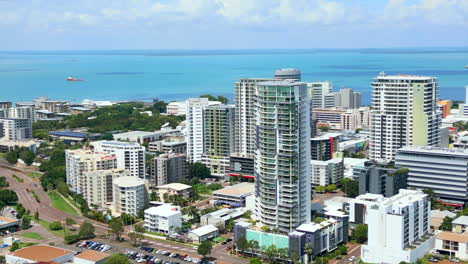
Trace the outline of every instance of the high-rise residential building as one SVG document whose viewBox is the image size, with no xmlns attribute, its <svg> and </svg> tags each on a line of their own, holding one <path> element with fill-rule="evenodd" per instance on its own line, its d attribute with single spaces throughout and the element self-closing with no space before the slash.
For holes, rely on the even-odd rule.
<svg viewBox="0 0 468 264">
<path fill-rule="evenodd" d="M 445 118 L 451 114 L 452 101 L 448 100 L 440 100 L 442 101 L 438 101 L 437 103 L 439 107 L 439 109 L 442 113 L 442 118 Z"/>
<path fill-rule="evenodd" d="M 396 264 L 403 261 L 409 263 L 415 263 L 417 259 L 422 257 L 434 248 L 435 236 L 430 233 L 430 214 L 431 206 L 427 195 L 420 191 L 402 189 L 397 195 L 383 200 L 365 208 L 368 227 L 368 238 L 367 245 L 361 246 L 361 257 L 364 262 L 369 263 L 392 263 Z"/>
<path fill-rule="evenodd" d="M 77 149 L 79 150 L 66 150 L 65 154 L 66 156 L 66 183 L 71 186 L 71 190 L 76 193 L 81 194 L 86 197 L 88 190 L 88 184 L 87 179 L 85 174 L 88 172 L 98 170 L 106 170 L 113 169 L 117 168 L 117 163 L 115 154 L 103 153 L 96 153 L 90 150 Z"/>
<path fill-rule="evenodd" d="M 188 178 L 188 169 L 187 155 L 178 153 L 165 153 L 153 158 L 150 163 L 150 170 L 149 181 L 152 186 L 158 186 L 167 184 L 172 183 L 182 182 Z"/>
<path fill-rule="evenodd" d="M 257 139 L 255 161 L 256 193 L 256 214 L 261 224 L 278 229 L 282 232 L 289 232 L 301 224 L 310 220 L 310 196 L 311 192 L 310 175 L 310 97 L 305 83 L 284 80 L 282 81 L 272 81 L 257 83 L 256 92 L 255 115 L 257 130 Z"/>
<path fill-rule="evenodd" d="M 275 80 L 271 78 L 243 78 L 235 83 L 235 104 L 236 108 L 235 127 L 234 131 L 235 133 L 235 148 L 234 152 L 252 157 L 254 156 L 256 143 L 256 130 L 254 106 L 255 106 L 255 85 L 260 82 Z"/>
<path fill-rule="evenodd" d="M 8 109 L 12 107 L 12 102 L 6 101 L 0 101 L 0 109 Z"/>
<path fill-rule="evenodd" d="M 130 176 L 134 176 L 139 177 L 143 179 L 145 178 L 145 148 L 138 143 L 132 142 L 108 141 L 97 141 L 91 142 L 95 152 L 104 152 L 114 154 L 117 160 L 117 168 L 126 169 L 130 172 Z"/>
<path fill-rule="evenodd" d="M 119 215 L 123 213 L 135 216 L 141 211 L 145 209 L 148 203 L 148 195 L 147 191 L 146 180 L 141 179 L 137 177 L 132 176 L 128 177 L 121 177 L 114 179 L 113 184 L 113 212 Z"/>
<path fill-rule="evenodd" d="M 350 88 L 341 88 L 339 92 L 331 92 L 327 94 L 324 95 L 325 104 L 324 106 L 325 108 L 336 107 L 350 109 L 357 108 L 361 106 L 361 93 L 357 92 L 354 92 L 354 90 Z"/>
<path fill-rule="evenodd" d="M 96 170 L 88 171 L 83 173 L 84 179 L 86 182 L 87 190 L 82 197 L 87 201 L 89 205 L 96 205 L 102 208 L 106 208 L 112 204 L 113 200 L 113 183 L 114 179 L 121 177 L 129 176 L 128 170 L 123 169 L 110 169 L 106 170 Z"/>
<path fill-rule="evenodd" d="M 280 69 L 275 71 L 274 75 L 275 79 L 284 80 L 288 80 L 301 81 L 301 71 L 297 69 L 290 68 L 286 68 L 284 69 Z"/>
<path fill-rule="evenodd" d="M 344 130 L 355 130 L 359 128 L 362 128 L 361 112 L 357 109 L 348 109 L 346 112 L 341 114 L 341 129 Z"/>
<path fill-rule="evenodd" d="M 8 109 L 8 116 L 11 118 L 28 119 L 32 124 L 35 120 L 35 109 L 32 107 L 13 107 Z"/>
<path fill-rule="evenodd" d="M 204 152 L 202 156 L 202 162 L 210 169 L 212 176 L 225 177 L 229 169 L 229 155 L 234 152 L 235 138 L 235 107 L 232 105 L 214 105 L 214 106 L 206 106 L 203 112 L 204 120 Z"/>
<path fill-rule="evenodd" d="M 167 105 L 166 110 L 167 114 L 170 115 L 180 116 L 181 115 L 186 115 L 187 111 L 187 105 L 186 101 L 181 101 L 177 102 L 171 102 Z"/>
<path fill-rule="evenodd" d="M 22 140 L 29 139 L 33 138 L 32 124 L 30 120 L 26 119 L 14 118 L 0 118 L 0 137 L 7 140 Z"/>
<path fill-rule="evenodd" d="M 407 185 L 408 169 L 402 168 L 393 168 L 386 166 L 379 165 L 377 162 L 368 161 L 362 166 L 353 166 L 353 178 L 357 178 L 359 181 L 359 194 L 371 193 L 374 194 L 381 194 L 387 197 L 391 197 L 397 194 L 400 189 L 406 189 Z"/>
<path fill-rule="evenodd" d="M 437 78 L 433 77 L 402 75 L 389 76 L 382 73 L 376 77 L 372 83 L 372 101 L 371 124 L 370 151 L 370 158 L 379 161 L 390 161 L 394 160 L 396 154 L 396 150 L 404 146 L 439 146 L 441 139 L 440 135 L 441 117 L 441 113 L 437 111 L 438 89 Z"/>
<path fill-rule="evenodd" d="M 311 184 L 315 187 L 320 186 L 324 186 L 332 184 L 337 184 L 344 176 L 344 165 L 342 159 L 336 158 L 337 159 L 326 160 L 328 161 L 315 160 L 311 160 Z"/>
<path fill-rule="evenodd" d="M 186 122 L 187 122 L 186 133 L 187 150 L 188 160 L 193 163 L 196 162 L 200 162 L 204 151 L 204 121 L 203 114 L 204 108 L 210 105 L 221 104 L 220 102 L 213 101 L 209 101 L 208 98 L 191 98 L 186 101 L 187 105 L 187 109 Z"/>
<path fill-rule="evenodd" d="M 435 195 L 445 203 L 463 205 L 468 201 L 468 150 L 464 149 L 456 149 L 429 147 L 416 147 L 404 147 L 397 152 L 395 164 L 409 169 L 408 176 L 408 188 L 425 189 L 430 189 L 434 191 Z"/>
<path fill-rule="evenodd" d="M 148 151 L 152 152 L 169 153 L 177 153 L 186 154 L 187 152 L 187 145 L 185 136 L 169 136 L 165 138 L 154 142 L 150 142 L 148 146 Z"/>
<path fill-rule="evenodd" d="M 338 138 L 339 134 L 335 133 L 328 133 L 321 136 L 312 138 L 310 139 L 311 143 L 311 160 L 319 160 L 324 161 L 328 160 L 333 159 L 333 154 L 338 151 L 338 142 L 339 142 Z"/>
<path fill-rule="evenodd" d="M 307 85 L 311 99 L 312 108 L 325 108 L 326 106 L 325 99 L 325 95 L 331 93 L 333 89 L 333 86 L 331 82 L 327 81 L 323 82 L 308 82 Z"/>
</svg>

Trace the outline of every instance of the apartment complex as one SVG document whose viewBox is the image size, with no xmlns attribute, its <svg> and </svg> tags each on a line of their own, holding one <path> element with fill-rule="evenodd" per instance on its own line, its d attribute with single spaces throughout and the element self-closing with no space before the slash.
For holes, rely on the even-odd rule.
<svg viewBox="0 0 468 264">
<path fill-rule="evenodd" d="M 150 174 L 149 176 L 150 184 L 154 186 L 164 185 L 169 183 L 182 182 L 188 178 L 189 169 L 186 154 L 172 153 L 166 153 L 153 158 L 150 163 Z"/>
<path fill-rule="evenodd" d="M 257 199 L 256 212 L 261 224 L 276 228 L 283 232 L 289 232 L 301 224 L 310 220 L 310 97 L 305 83 L 285 80 L 283 81 L 272 81 L 257 83 L 255 109 L 255 117 L 257 129 L 257 148 L 255 158 L 256 195 Z"/>
<path fill-rule="evenodd" d="M 275 71 L 274 75 L 275 79 L 282 80 L 288 80 L 301 81 L 301 71 L 297 69 L 290 68 L 286 68 L 284 69 L 279 69 Z"/>
<path fill-rule="evenodd" d="M 138 143 L 130 142 L 108 141 L 96 141 L 91 143 L 95 152 L 104 152 L 114 154 L 116 158 L 117 162 L 117 168 L 123 169 L 127 169 L 131 176 L 135 176 L 144 179 L 145 177 L 145 148 Z"/>
<path fill-rule="evenodd" d="M 177 153 L 186 154 L 187 152 L 187 145 L 185 136 L 169 136 L 165 138 L 164 139 L 152 142 L 149 143 L 148 147 L 148 151 L 152 152 L 169 153 Z"/>
<path fill-rule="evenodd" d="M 338 150 L 338 141 L 339 143 L 338 136 L 340 134 L 334 133 L 330 133 L 317 137 L 311 138 L 311 159 L 314 160 L 319 160 L 324 161 L 329 160 L 333 158 L 333 154 Z"/>
<path fill-rule="evenodd" d="M 29 119 L 11 118 L 0 118 L 0 138 L 8 140 L 18 140 L 33 139 L 32 123 Z"/>
<path fill-rule="evenodd" d="M 432 189 L 437 197 L 438 197 L 444 202 L 452 204 L 463 205 L 468 201 L 468 150 L 464 149 L 454 149 L 430 147 L 416 147 L 405 147 L 398 150 L 395 163 L 398 165 L 409 169 L 408 176 L 408 188 L 425 189 Z"/>
<path fill-rule="evenodd" d="M 374 194 L 381 194 L 387 197 L 391 197 L 399 193 L 399 189 L 407 189 L 407 184 L 408 170 L 404 168 L 389 168 L 378 164 L 374 162 L 366 162 L 364 166 L 353 166 L 353 178 L 358 179 L 359 181 L 359 194 L 371 193 Z"/>
<path fill-rule="evenodd" d="M 434 247 L 435 236 L 430 233 L 429 217 L 430 219 L 430 202 L 426 194 L 420 191 L 402 189 L 398 194 L 390 198 L 385 198 L 369 207 L 366 207 L 368 230 L 368 244 L 361 247 L 361 256 L 363 261 L 369 263 L 399 263 L 403 261 L 410 263 L 414 263 L 417 259 L 422 257 Z"/>
<path fill-rule="evenodd" d="M 331 82 L 327 81 L 323 82 L 308 82 L 307 85 L 308 89 L 311 99 L 311 107 L 315 109 L 316 108 L 324 108 L 325 106 L 325 95 L 332 92 L 333 88 L 333 86 Z"/>
<path fill-rule="evenodd" d="M 113 183 L 114 179 L 121 177 L 129 176 L 129 172 L 124 169 L 110 169 L 106 170 L 96 170 L 84 172 L 84 179 L 86 182 L 87 190 L 82 197 L 87 201 L 89 205 L 96 205 L 102 208 L 106 208 L 112 204 L 113 200 Z"/>
<path fill-rule="evenodd" d="M 113 213 L 119 215 L 125 213 L 133 216 L 137 215 L 140 211 L 145 209 L 148 202 L 148 195 L 147 190 L 146 181 L 134 176 L 128 177 L 121 177 L 114 179 L 113 184 Z"/>
<path fill-rule="evenodd" d="M 149 208 L 144 211 L 145 227 L 147 231 L 167 234 L 171 234 L 176 232 L 176 230 L 182 227 L 182 214 L 178 206 L 173 206 L 169 204 L 165 204 L 158 206 Z"/>
<path fill-rule="evenodd" d="M 96 153 L 90 150 L 77 149 L 79 150 L 65 150 L 66 160 L 66 183 L 70 185 L 72 191 L 83 195 L 84 197 L 88 197 L 88 184 L 87 177 L 86 173 L 89 172 L 99 170 L 106 170 L 113 169 L 117 168 L 117 162 L 115 154 L 103 153 Z"/>
<path fill-rule="evenodd" d="M 316 160 L 311 160 L 311 183 L 313 187 L 321 186 L 325 186 L 331 184 L 337 184 L 343 178 L 344 174 L 344 170 L 343 159 L 331 159 L 326 161 Z"/>
<path fill-rule="evenodd" d="M 326 108 L 335 107 L 348 109 L 357 108 L 361 106 L 361 93 L 357 92 L 354 92 L 354 90 L 350 88 L 341 88 L 339 92 L 331 92 L 327 94 L 324 95 L 325 104 L 324 107 Z"/>
<path fill-rule="evenodd" d="M 418 146 L 438 146 L 441 140 L 440 136 L 441 114 L 437 109 L 438 89 L 437 78 L 432 77 L 405 75 L 388 76 L 382 73 L 376 77 L 372 83 L 372 112 L 371 127 L 370 150 L 370 158 L 379 161 L 389 161 L 394 160 L 396 154 L 396 150 L 404 146 L 409 146 L 413 145 Z"/>
</svg>

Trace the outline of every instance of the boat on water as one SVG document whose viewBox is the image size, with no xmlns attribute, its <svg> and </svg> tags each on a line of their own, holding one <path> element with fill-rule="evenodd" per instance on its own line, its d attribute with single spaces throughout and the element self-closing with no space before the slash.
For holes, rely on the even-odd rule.
<svg viewBox="0 0 468 264">
<path fill-rule="evenodd" d="M 71 77 L 69 77 L 65 80 L 70 81 L 85 81 L 83 79 L 79 79 Z"/>
</svg>

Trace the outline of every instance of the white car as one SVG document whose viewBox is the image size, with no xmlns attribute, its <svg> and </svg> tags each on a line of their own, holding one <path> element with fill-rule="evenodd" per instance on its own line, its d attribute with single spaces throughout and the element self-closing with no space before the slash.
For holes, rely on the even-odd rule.
<svg viewBox="0 0 468 264">
<path fill-rule="evenodd" d="M 355 256 L 351 256 L 349 259 L 349 261 L 353 261 L 357 258 Z"/>
</svg>

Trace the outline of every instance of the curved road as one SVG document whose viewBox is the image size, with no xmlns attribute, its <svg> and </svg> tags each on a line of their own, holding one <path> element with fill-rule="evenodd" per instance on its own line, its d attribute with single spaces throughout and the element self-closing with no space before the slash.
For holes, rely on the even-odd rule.
<svg viewBox="0 0 468 264">
<path fill-rule="evenodd" d="M 0 176 L 5 176 L 10 185 L 10 189 L 14 190 L 17 194 L 20 202 L 25 208 L 30 210 L 32 215 L 38 209 L 40 219 L 50 222 L 57 221 L 64 221 L 68 217 L 74 219 L 77 223 L 81 223 L 85 221 L 91 222 L 96 227 L 96 233 L 104 233 L 108 230 L 107 225 L 81 216 L 77 216 L 69 214 L 54 208 L 50 199 L 46 192 L 42 188 L 38 179 L 32 179 L 21 172 L 11 169 L 6 168 L 2 166 L 0 169 Z M 40 204 L 36 201 L 31 193 L 27 191 L 27 189 L 32 190 L 39 196 Z M 23 179 L 23 183 L 19 183 L 12 175 L 16 175 L 18 178 Z"/>
</svg>

